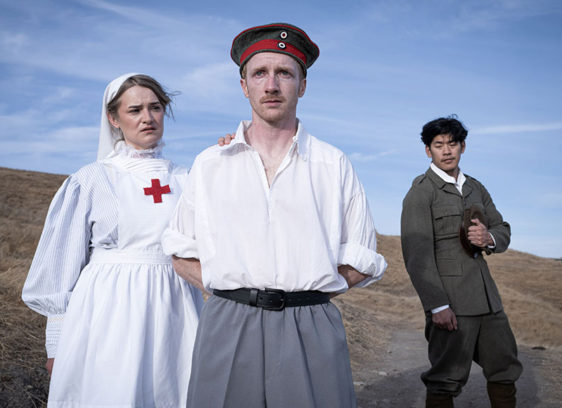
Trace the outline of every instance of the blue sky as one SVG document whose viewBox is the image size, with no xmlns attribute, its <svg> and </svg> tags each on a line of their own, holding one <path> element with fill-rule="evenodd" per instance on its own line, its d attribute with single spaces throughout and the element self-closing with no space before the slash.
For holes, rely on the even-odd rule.
<svg viewBox="0 0 562 408">
<path fill-rule="evenodd" d="M 215 142 L 219 136 L 236 129 L 239 120 L 250 118 L 249 106 L 240 89 L 237 68 L 228 55 L 233 36 L 249 26 L 282 21 L 301 26 L 320 47 L 320 57 L 309 71 L 307 91 L 299 104 L 299 116 L 310 133 L 339 147 L 350 157 L 364 185 L 379 233 L 398 235 L 402 200 L 415 176 L 424 172 L 429 164 L 419 137 L 423 123 L 440 116 L 456 113 L 469 129 L 466 151 L 461 160 L 461 170 L 484 182 L 505 219 L 512 224 L 512 248 L 543 256 L 562 257 L 562 36 L 562 2 L 555 0 L 469 0 L 275 1 L 110 1 L 0 0 L 0 121 L 0 166 L 67 174 L 96 159 L 102 93 L 108 81 L 125 72 L 142 72 L 154 76 L 170 90 L 179 91 L 174 107 L 175 119 L 166 121 L 166 156 L 189 167 L 197 153 Z"/>
</svg>

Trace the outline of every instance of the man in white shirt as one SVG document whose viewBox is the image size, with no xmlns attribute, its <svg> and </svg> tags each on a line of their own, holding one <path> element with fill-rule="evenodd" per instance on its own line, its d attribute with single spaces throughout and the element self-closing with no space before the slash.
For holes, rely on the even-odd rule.
<svg viewBox="0 0 562 408">
<path fill-rule="evenodd" d="M 190 172 L 189 180 L 171 223 L 163 238 L 164 251 L 175 256 L 174 266 L 179 274 L 193 284 L 213 294 L 204 306 L 197 335 L 188 400 L 189 407 L 352 407 L 356 405 L 345 333 L 339 311 L 328 299 L 355 285 L 364 286 L 381 278 L 386 266 L 384 258 L 376 252 L 376 235 L 364 191 L 349 161 L 342 152 L 307 133 L 296 115 L 298 99 L 305 94 L 307 70 L 320 54 L 318 48 L 303 30 L 290 24 L 276 23 L 251 28 L 240 33 L 233 41 L 231 57 L 240 67 L 242 89 L 252 108 L 252 120 L 241 123 L 231 145 L 210 147 L 197 157 Z"/>
<path fill-rule="evenodd" d="M 480 182 L 460 171 L 459 162 L 465 148 L 466 128 L 454 117 L 436 119 L 423 126 L 422 137 L 426 153 L 432 160 L 429 171 L 415 179 L 403 202 L 401 229 L 402 248 L 406 267 L 426 313 L 426 333 L 429 357 L 432 367 L 420 376 L 427 389 L 426 407 L 453 407 L 453 397 L 457 396 L 467 381 L 473 359 L 482 366 L 488 384 L 487 389 L 493 408 L 515 407 L 515 382 L 523 371 L 517 357 L 517 346 L 497 289 L 482 253 L 498 253 L 506 250 L 510 241 L 510 227 L 497 210 L 488 192 Z"/>
</svg>

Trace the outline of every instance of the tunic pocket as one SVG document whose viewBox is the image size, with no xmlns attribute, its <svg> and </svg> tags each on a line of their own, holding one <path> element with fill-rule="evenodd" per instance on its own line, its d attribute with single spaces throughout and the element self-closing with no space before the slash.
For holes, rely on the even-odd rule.
<svg viewBox="0 0 562 408">
<path fill-rule="evenodd" d="M 462 276 L 462 265 L 457 260 L 451 259 L 436 259 L 436 263 L 438 271 L 440 276 Z"/>
<path fill-rule="evenodd" d="M 434 233 L 436 237 L 446 235 L 458 235 L 459 230 L 462 217 L 462 210 L 456 206 L 444 206 L 440 207 L 434 207 L 432 210 L 434 221 Z"/>
</svg>

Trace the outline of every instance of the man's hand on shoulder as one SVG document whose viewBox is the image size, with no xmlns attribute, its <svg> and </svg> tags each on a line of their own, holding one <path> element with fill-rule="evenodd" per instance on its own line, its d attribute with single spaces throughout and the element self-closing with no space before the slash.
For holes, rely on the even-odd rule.
<svg viewBox="0 0 562 408">
<path fill-rule="evenodd" d="M 467 236 L 470 242 L 474 245 L 478 247 L 484 248 L 489 246 L 493 246 L 494 242 L 486 226 L 477 219 L 473 219 L 470 221 L 474 224 L 468 228 L 468 232 Z"/>
<path fill-rule="evenodd" d="M 449 307 L 441 311 L 433 314 L 432 315 L 432 321 L 434 325 L 441 329 L 450 331 L 457 330 L 457 321 L 456 316 L 450 307 Z"/>
<path fill-rule="evenodd" d="M 228 145 L 230 144 L 232 140 L 234 140 L 236 134 L 234 133 L 230 133 L 232 134 L 228 134 L 223 137 L 220 137 L 218 140 L 218 145 L 221 146 Z"/>
</svg>

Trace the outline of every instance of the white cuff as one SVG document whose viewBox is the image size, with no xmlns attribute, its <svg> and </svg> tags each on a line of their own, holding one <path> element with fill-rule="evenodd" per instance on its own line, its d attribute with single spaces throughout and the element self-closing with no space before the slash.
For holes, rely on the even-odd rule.
<svg viewBox="0 0 562 408">
<path fill-rule="evenodd" d="M 435 308 L 431 310 L 432 314 L 435 314 L 448 308 L 449 308 L 449 306 L 448 304 L 446 305 Z"/>
<path fill-rule="evenodd" d="M 489 245 L 488 248 L 490 249 L 494 249 L 496 246 L 496 241 L 493 235 L 494 234 L 489 233 L 489 234 L 493 241 L 493 245 Z"/>
<path fill-rule="evenodd" d="M 65 314 L 60 314 L 56 315 L 49 315 L 47 319 L 46 332 L 46 349 L 48 358 L 55 358 L 58 343 L 64 319 Z"/>
</svg>

